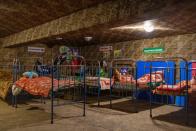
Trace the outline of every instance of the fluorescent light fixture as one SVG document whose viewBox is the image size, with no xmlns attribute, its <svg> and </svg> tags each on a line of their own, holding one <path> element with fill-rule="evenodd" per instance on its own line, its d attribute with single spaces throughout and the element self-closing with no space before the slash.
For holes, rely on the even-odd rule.
<svg viewBox="0 0 196 131">
<path fill-rule="evenodd" d="M 93 37 L 89 36 L 85 37 L 84 36 L 85 41 L 91 41 Z"/>
<path fill-rule="evenodd" d="M 145 21 L 143 27 L 146 32 L 150 32 L 154 31 L 154 26 L 152 22 L 150 21 Z"/>
</svg>

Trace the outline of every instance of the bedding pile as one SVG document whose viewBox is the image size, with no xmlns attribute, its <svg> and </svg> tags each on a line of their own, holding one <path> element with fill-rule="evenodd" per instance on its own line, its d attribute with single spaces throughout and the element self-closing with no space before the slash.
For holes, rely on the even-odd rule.
<svg viewBox="0 0 196 131">
<path fill-rule="evenodd" d="M 7 96 L 10 88 L 12 84 L 12 76 L 11 72 L 7 71 L 0 71 L 0 98 L 5 99 Z"/>
</svg>

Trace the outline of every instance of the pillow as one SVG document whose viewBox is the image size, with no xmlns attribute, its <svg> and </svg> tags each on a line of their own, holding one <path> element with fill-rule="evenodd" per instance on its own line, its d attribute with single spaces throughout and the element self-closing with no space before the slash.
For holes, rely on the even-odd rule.
<svg viewBox="0 0 196 131">
<path fill-rule="evenodd" d="M 16 87 L 15 83 L 12 87 L 12 93 L 15 97 L 16 96 L 19 94 L 20 94 L 21 90 L 20 88 Z"/>
<path fill-rule="evenodd" d="M 32 71 L 28 71 L 30 72 L 25 72 L 24 71 L 23 76 L 29 78 L 34 78 L 38 77 L 38 74 Z"/>
<path fill-rule="evenodd" d="M 196 76 L 193 76 L 190 82 L 191 82 L 191 85 L 196 85 Z"/>
</svg>

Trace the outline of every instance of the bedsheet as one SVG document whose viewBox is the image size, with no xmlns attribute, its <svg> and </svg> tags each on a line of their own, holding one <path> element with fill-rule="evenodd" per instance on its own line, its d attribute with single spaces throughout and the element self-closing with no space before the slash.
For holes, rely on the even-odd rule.
<svg viewBox="0 0 196 131">
<path fill-rule="evenodd" d="M 46 77 L 42 76 L 44 77 L 40 77 L 29 79 L 31 78 L 21 77 L 17 82 L 16 80 L 15 84 L 17 87 L 22 89 L 23 90 L 24 90 L 33 95 L 37 95 L 46 97 L 48 96 L 52 86 L 52 79 L 50 77 Z M 74 87 L 75 83 L 74 81 L 70 80 L 58 80 L 54 79 L 53 82 L 54 91 L 57 91 L 58 89 L 59 88 L 67 86 L 68 87 Z"/>
<path fill-rule="evenodd" d="M 99 83 L 101 87 L 101 91 L 102 90 L 110 89 L 110 78 L 108 78 L 100 77 L 100 83 Z M 99 77 L 86 77 L 86 84 L 90 86 L 98 86 L 98 81 Z M 114 82 L 114 81 L 112 78 L 112 86 Z"/>
<path fill-rule="evenodd" d="M 170 91 L 183 91 L 186 87 L 186 81 L 182 81 L 180 82 L 175 85 L 165 85 L 161 84 L 161 85 L 157 87 L 157 90 Z M 188 83 L 189 87 L 190 85 L 190 80 Z"/>
<path fill-rule="evenodd" d="M 121 85 L 126 84 L 136 84 L 136 81 L 132 75 L 121 75 L 117 78 L 119 79 L 113 77 L 112 80 L 112 85 L 116 83 L 120 83 Z M 138 88 L 142 88 L 143 89 L 148 88 L 147 82 L 148 84 L 150 81 L 150 75 L 151 74 L 147 74 L 137 80 Z M 100 77 L 100 80 L 101 90 L 110 89 L 110 78 L 106 78 Z M 90 86 L 98 86 L 98 81 L 99 77 L 86 77 L 86 84 Z M 152 80 L 151 81 L 154 82 L 162 82 L 163 80 L 162 74 L 159 72 L 155 72 L 157 73 L 152 73 L 151 76 Z"/>
<path fill-rule="evenodd" d="M 157 94 L 161 94 L 174 95 L 180 95 L 182 92 L 183 94 L 186 88 L 186 81 L 184 80 L 174 85 L 168 85 L 162 84 L 155 89 L 154 88 L 153 93 Z M 190 81 L 188 81 L 189 91 L 192 86 Z"/>
<path fill-rule="evenodd" d="M 138 88 L 148 88 L 148 85 L 146 84 L 150 83 L 150 74 L 145 74 L 145 75 L 141 77 L 138 79 L 137 78 L 137 82 Z M 136 84 L 136 81 L 132 75 L 120 75 L 119 79 L 120 78 L 119 82 L 122 84 Z M 160 72 L 153 72 L 151 75 L 151 82 L 155 83 L 162 82 L 163 82 L 163 74 Z"/>
</svg>

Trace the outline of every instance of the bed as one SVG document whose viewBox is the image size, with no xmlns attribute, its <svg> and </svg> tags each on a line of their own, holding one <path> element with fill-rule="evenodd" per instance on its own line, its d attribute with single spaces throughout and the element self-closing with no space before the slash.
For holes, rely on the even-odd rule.
<svg viewBox="0 0 196 131">
<path fill-rule="evenodd" d="M 26 91 L 27 92 L 32 95 L 36 95 L 46 97 L 48 97 L 52 87 L 52 78 L 44 76 L 39 76 L 41 77 L 32 78 L 22 77 L 18 80 L 15 83 L 16 86 L 21 89 Z M 76 84 L 80 84 L 77 82 L 72 80 L 68 80 L 64 79 L 60 80 L 54 79 L 53 82 L 53 87 L 54 91 L 56 91 L 61 88 L 73 88 Z"/>
</svg>

